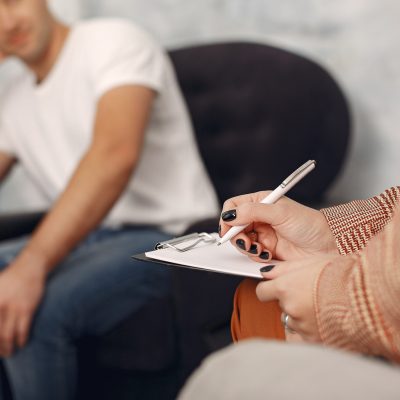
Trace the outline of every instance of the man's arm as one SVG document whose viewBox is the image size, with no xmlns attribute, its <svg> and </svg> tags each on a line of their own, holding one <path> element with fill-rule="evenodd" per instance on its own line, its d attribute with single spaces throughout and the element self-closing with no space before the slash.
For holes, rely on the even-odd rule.
<svg viewBox="0 0 400 400">
<path fill-rule="evenodd" d="M 146 126 L 155 94 L 152 90 L 143 87 L 130 85 L 116 88 L 108 92 L 99 100 L 91 146 L 81 160 L 65 190 L 47 216 L 34 233 L 30 241 L 25 248 L 9 266 L 0 275 L 0 355 L 10 355 L 15 342 L 22 347 L 26 341 L 31 320 L 43 293 L 46 276 L 88 233 L 100 223 L 124 190 L 130 178 L 140 154 Z"/>
<path fill-rule="evenodd" d="M 111 90 L 100 99 L 94 128 L 94 135 L 90 148 L 80 162 L 67 187 L 43 222 L 35 232 L 30 242 L 20 256 L 17 261 L 26 260 L 35 264 L 48 272 L 69 253 L 72 248 L 94 228 L 99 224 L 121 194 L 129 180 L 139 156 L 143 140 L 145 130 L 154 96 L 154 92 L 144 87 L 124 86 Z"/>
<path fill-rule="evenodd" d="M 8 174 L 12 168 L 16 161 L 14 157 L 7 154 L 7 153 L 0 151 L 0 182 L 4 180 L 4 179 Z"/>
</svg>

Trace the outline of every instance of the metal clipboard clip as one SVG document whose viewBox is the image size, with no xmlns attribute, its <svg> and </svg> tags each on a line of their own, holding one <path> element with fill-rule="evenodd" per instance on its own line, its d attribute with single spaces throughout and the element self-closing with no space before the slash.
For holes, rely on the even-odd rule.
<svg viewBox="0 0 400 400">
<path fill-rule="evenodd" d="M 212 235 L 205 232 L 199 233 L 195 233 L 189 234 L 184 236 L 157 243 L 154 249 L 158 250 L 168 248 L 172 248 L 180 252 L 185 252 L 197 246 L 200 242 L 207 243 L 216 243 L 217 239 Z M 182 244 L 189 241 L 193 242 L 185 246 L 178 246 Z"/>
</svg>

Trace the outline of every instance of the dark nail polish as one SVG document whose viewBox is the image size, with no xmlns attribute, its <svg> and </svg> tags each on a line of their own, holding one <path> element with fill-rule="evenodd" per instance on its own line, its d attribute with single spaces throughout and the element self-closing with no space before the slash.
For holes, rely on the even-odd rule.
<svg viewBox="0 0 400 400">
<path fill-rule="evenodd" d="M 274 265 L 269 265 L 265 266 L 261 268 L 260 267 L 260 272 L 269 272 L 276 266 Z"/>
<path fill-rule="evenodd" d="M 269 259 L 269 252 L 263 251 L 259 256 L 260 258 L 265 260 Z"/>
<path fill-rule="evenodd" d="M 253 246 L 252 244 L 248 252 L 252 254 L 257 254 L 258 248 L 257 250 L 257 245 L 253 244 Z"/>
<path fill-rule="evenodd" d="M 227 222 L 234 220 L 236 217 L 236 210 L 230 210 L 223 212 L 221 215 L 222 220 L 225 221 L 229 221 Z"/>
<path fill-rule="evenodd" d="M 221 225 L 219 225 L 218 229 L 218 233 L 221 238 Z"/>
<path fill-rule="evenodd" d="M 245 241 L 242 239 L 237 239 L 236 242 L 236 244 L 240 249 L 245 250 Z"/>
</svg>

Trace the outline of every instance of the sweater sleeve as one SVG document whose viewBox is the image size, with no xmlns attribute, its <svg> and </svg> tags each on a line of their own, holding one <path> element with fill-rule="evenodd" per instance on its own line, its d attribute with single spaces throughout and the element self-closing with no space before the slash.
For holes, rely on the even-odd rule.
<svg viewBox="0 0 400 400">
<path fill-rule="evenodd" d="M 335 238 L 339 252 L 343 255 L 358 251 L 365 247 L 368 241 L 384 228 L 385 225 L 391 220 L 396 203 L 398 203 L 400 198 L 400 187 L 392 187 L 381 194 L 366 200 L 357 200 L 338 206 L 322 209 L 321 211 L 324 215 Z"/>
<path fill-rule="evenodd" d="M 337 257 L 333 263 L 327 265 L 321 272 L 316 282 L 314 297 L 319 333 L 323 343 L 333 346 L 372 355 L 379 355 L 396 362 L 400 362 L 400 289 L 400 208 L 392 209 L 393 218 L 369 243 L 362 251 L 343 257 Z"/>
</svg>

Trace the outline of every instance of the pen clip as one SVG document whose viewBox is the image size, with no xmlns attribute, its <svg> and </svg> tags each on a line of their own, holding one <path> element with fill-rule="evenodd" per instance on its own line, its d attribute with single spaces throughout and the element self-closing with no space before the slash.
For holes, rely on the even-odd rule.
<svg viewBox="0 0 400 400">
<path fill-rule="evenodd" d="M 284 188 L 289 184 L 297 177 L 301 174 L 311 166 L 315 167 L 316 161 L 314 160 L 309 160 L 301 166 L 290 175 L 282 182 L 280 186 L 283 188 Z"/>
</svg>

